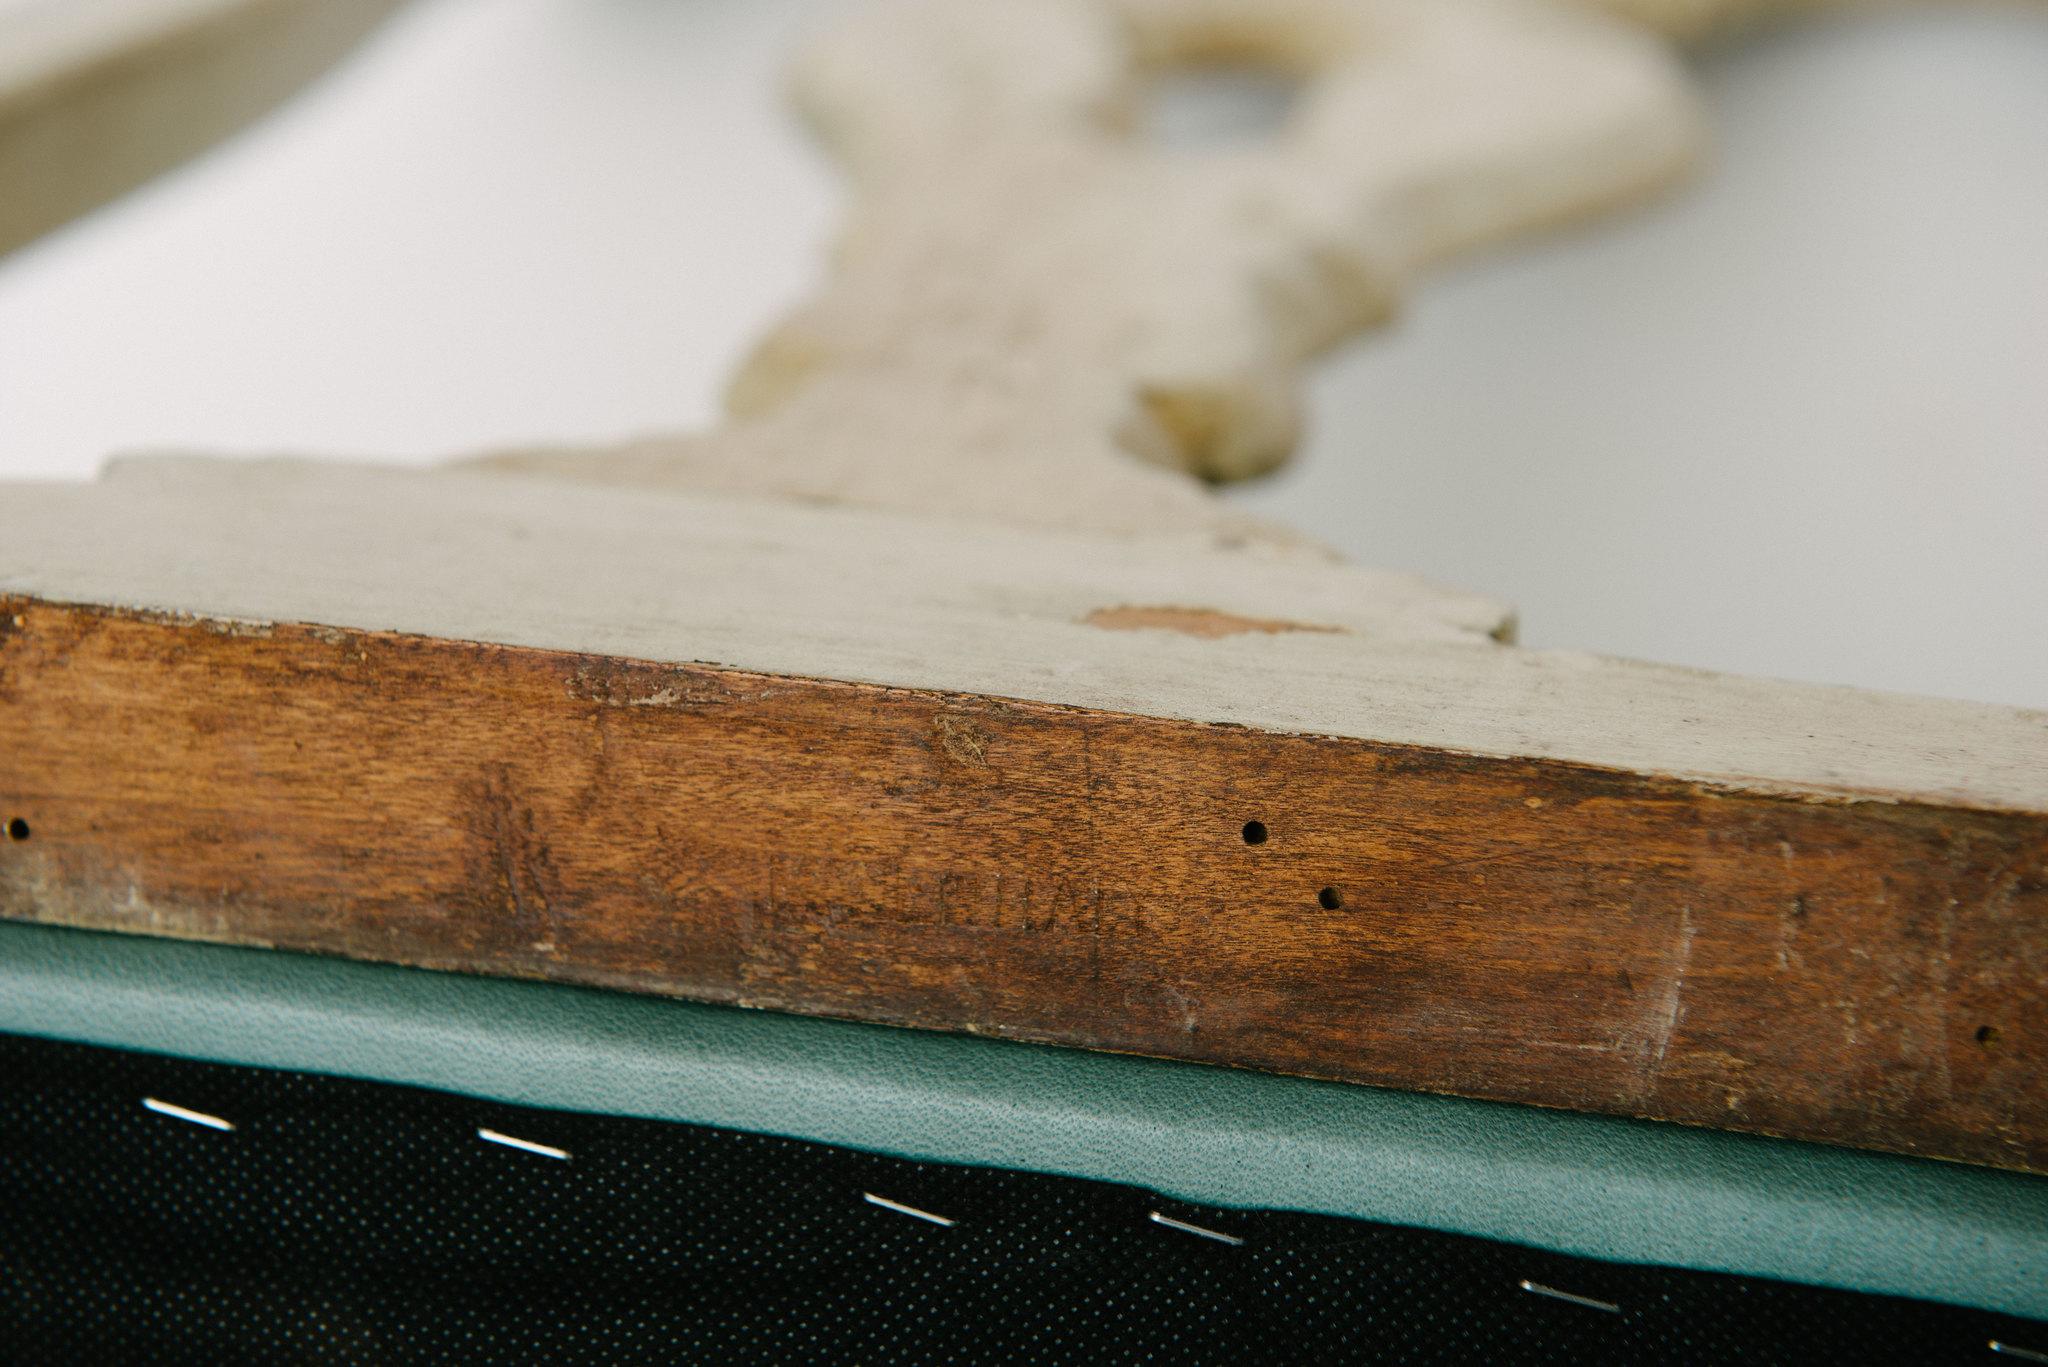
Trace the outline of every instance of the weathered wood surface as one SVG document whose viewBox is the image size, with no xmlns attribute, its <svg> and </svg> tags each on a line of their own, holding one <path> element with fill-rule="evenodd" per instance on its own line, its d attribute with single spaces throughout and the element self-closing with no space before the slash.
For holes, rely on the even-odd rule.
<svg viewBox="0 0 2048 1367">
<path fill-rule="evenodd" d="M 151 463 L 96 486 L 14 486 L 0 513 L 0 916 L 580 982 L 1638 1115 L 2047 1171 L 2048 716 L 1508 648 L 1508 613 L 1488 600 L 1341 564 L 1286 531 L 1237 517 L 1184 477 L 1260 470 L 1291 446 L 1297 370 L 1313 351 L 1376 319 L 1416 272 L 1446 255 L 1645 192 L 1682 169 L 1697 130 L 1682 73 L 1664 49 L 1619 25 L 1491 0 L 1314 0 L 1284 11 L 1234 0 L 1109 6 L 900 4 L 818 48 L 799 87 L 856 172 L 854 224 L 824 291 L 772 335 L 736 386 L 732 428 L 605 452 L 502 455 L 494 475 Z M 1311 88 L 1274 146 L 1197 168 L 1122 139 L 1107 109 L 1148 64 L 1247 55 L 1298 66 Z M 705 495 L 703 489 L 799 496 L 813 506 Z"/>
<path fill-rule="evenodd" d="M 1685 173 L 1702 139 L 1696 97 L 1671 45 L 1634 24 L 1551 4 L 1464 0 L 871 0 L 830 23 L 795 59 L 790 90 L 848 176 L 847 221 L 819 289 L 762 338 L 728 390 L 732 422 L 704 435 L 662 435 L 608 448 L 512 451 L 485 458 L 495 468 L 620 485 L 772 494 L 1097 532 L 1224 529 L 1284 546 L 1302 537 L 1229 511 L 1186 475 L 1233 480 L 1273 467 L 1295 447 L 1303 368 L 1316 353 L 1385 320 L 1429 268 L 1471 250 L 1640 199 Z M 1134 115 L 1159 70 L 1243 61 L 1300 82 L 1292 114 L 1270 138 L 1205 156 L 1159 145 L 1139 133 Z"/>
<path fill-rule="evenodd" d="M 2048 716 L 1521 652 L 1424 614 L 1410 630 L 1330 621 L 1283 561 L 1177 549 L 1184 585 L 1246 587 L 1134 620 L 1088 621 L 1145 580 L 1144 547 L 1115 541 L 1077 589 L 1033 591 L 1007 574 L 1017 529 L 933 531 L 885 515 L 616 494 L 507 479 L 203 466 L 142 469 L 97 486 L 18 486 L 0 513 L 0 813 L 24 838 L 0 841 L 0 916 L 579 982 L 1745 1129 L 2023 1168 L 2048 1169 L 2048 1081 L 2037 1061 L 2048 1018 Z M 1694 731 L 1711 754 L 1777 761 L 1741 782 L 1682 778 Z M 819 612 L 868 603 L 841 639 L 793 611 L 789 579 L 820 583 Z M 1433 709 L 1391 687 L 1331 688 L 1345 673 L 1425 683 Z M 1546 736 L 1515 754 L 1444 743 L 1462 728 L 1471 738 Z M 1008 698 L 944 686 L 979 669 L 1013 680 Z M 1586 763 L 1652 745 L 1661 726 L 1672 764 Z M 980 657 L 999 634 L 1045 668 Z M 1149 704 L 1125 665 L 1159 673 Z M 636 534 L 636 516 L 670 528 L 671 542 Z M 793 667 L 807 649 L 836 679 Z"/>
<path fill-rule="evenodd" d="M 1032 1039 L 1782 1134 L 2023 1168 L 2048 1169 L 2048 1077 L 2038 1065 L 2048 964 L 2048 818 L 1909 805 L 1800 802 L 1559 763 L 1494 759 L 975 697 L 324 628 L 239 629 L 16 600 L 5 603 L 0 812 L 25 838 L 0 842 L 0 915 L 586 983 L 756 1006 Z"/>
<path fill-rule="evenodd" d="M 1500 644 L 1510 620 L 1500 603 L 1404 575 L 1196 536 L 1102 537 L 845 508 L 315 462 L 167 460 L 127 462 L 96 484 L 14 484 L 0 491 L 0 592 L 260 622 L 297 621 L 992 696 L 1517 758 L 1550 758 L 1761 791 L 2036 813 L 2048 810 L 2048 712 L 1794 683 Z M 1230 616 L 1306 629 L 1207 636 L 1184 629 L 1129 629 L 1131 608 Z"/>
<path fill-rule="evenodd" d="M 1296 447 L 1305 367 L 1337 342 L 1386 323 L 1437 267 L 1461 256 L 1640 201 L 1688 175 L 1709 138 L 1698 93 L 1674 43 L 1753 18 L 1819 8 L 1832 0 L 958 0 L 869 0 L 834 17 L 795 58 L 789 90 L 847 176 L 846 222 L 818 287 L 760 340 L 727 392 L 731 421 L 707 433 L 658 433 L 625 443 L 507 451 L 482 458 L 489 467 L 622 486 L 759 493 L 1100 532 L 1228 529 L 1282 546 L 1303 540 L 1292 529 L 1252 523 L 1176 473 L 1230 481 L 1274 467 Z M 1288 115 L 1264 138 L 1193 152 L 1147 139 L 1137 114 L 1159 73 L 1220 63 L 1254 67 L 1296 84 Z"/>
</svg>

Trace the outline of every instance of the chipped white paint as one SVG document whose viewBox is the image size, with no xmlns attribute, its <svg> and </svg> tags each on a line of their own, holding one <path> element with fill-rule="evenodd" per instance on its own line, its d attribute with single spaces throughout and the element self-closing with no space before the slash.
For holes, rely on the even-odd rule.
<svg viewBox="0 0 2048 1367">
<path fill-rule="evenodd" d="M 1470 602 L 1408 600 L 1402 629 L 1386 631 L 1268 590 L 1282 562 L 1335 585 L 1344 573 L 1283 529 L 1248 524 L 1175 471 L 1229 479 L 1270 467 L 1293 446 L 1297 374 L 1316 351 L 1383 318 L 1428 265 L 1480 245 L 1644 194 L 1687 169 L 1702 139 L 1689 82 L 1661 34 L 1688 36 L 1798 0 L 1287 0 L 878 0 L 815 42 L 799 61 L 794 92 L 852 179 L 851 223 L 823 288 L 764 340 L 732 387 L 733 425 L 706 437 L 660 438 L 609 451 L 507 453 L 484 462 L 492 470 L 650 489 L 757 493 L 1119 536 L 1131 547 L 1182 544 L 1161 576 L 1049 620 L 1045 592 L 1070 588 L 1074 543 L 1031 549 L 986 530 L 973 550 L 925 526 L 928 577 L 1008 558 L 1011 587 L 988 585 L 970 626 L 930 583 L 889 598 L 862 573 L 861 643 L 795 628 L 834 611 L 819 580 L 758 606 L 792 636 L 722 650 L 725 663 L 1073 702 L 1128 711 L 1602 764 L 1758 789 L 2048 809 L 2048 717 L 1730 678 L 1554 653 L 1506 652 L 1456 638 L 1479 624 Z M 1268 143 L 1192 159 L 1134 137 L 1131 114 L 1152 71 L 1220 59 L 1292 72 L 1304 87 L 1287 125 Z M 1133 649 L 1068 632 L 1080 612 L 1125 607 L 1206 609 L 1349 629 L 1350 635 L 1189 643 L 1142 631 Z M 916 600 L 947 620 L 913 627 L 882 608 Z M 1681 1007 L 1675 1000 L 1646 1057 L 1660 1056 Z"/>
<path fill-rule="evenodd" d="M 551 482 L 322 463 L 196 461 L 138 465 L 97 484 L 17 484 L 0 501 L 0 592 L 263 622 L 302 622 L 1051 702 L 1120 712 L 1499 755 L 1553 758 L 1766 791 L 2048 812 L 2048 712 L 1760 680 L 1499 644 L 1486 634 L 1501 612 L 1486 600 L 1436 591 L 1410 577 L 1209 545 L 1202 536 L 1101 537 L 707 495 L 660 495 Z M 1172 599 L 1242 615 L 1324 623 L 1344 630 L 1199 638 L 1172 631 L 1101 630 L 1080 621 L 1097 606 Z"/>
<path fill-rule="evenodd" d="M 1237 476 L 1272 464 L 1291 445 L 1296 372 L 1317 349 L 1378 320 L 1424 268 L 1457 252 L 1643 193 L 1686 168 L 1700 134 L 1686 77 L 1665 43 L 1640 24 L 1535 0 L 886 0 L 821 39 L 800 62 L 797 93 L 853 176 L 852 224 L 824 289 L 766 340 L 733 389 L 737 423 L 720 433 L 600 452 L 497 457 L 494 468 L 551 478 L 171 461 L 130 468 L 98 486 L 20 486 L 0 501 L 0 590 L 193 615 L 222 630 L 260 633 L 273 621 L 377 629 L 1064 703 L 1138 714 L 1593 764 L 1764 791 L 2048 811 L 2048 714 L 1753 680 L 1496 644 L 1510 618 L 1490 600 L 1354 566 L 1224 510 L 1186 474 Z M 1307 87 L 1292 122 L 1272 144 L 1190 161 L 1132 137 L 1127 116 L 1149 70 L 1215 58 L 1257 60 L 1299 73 Z M 1097 630 L 1090 614 L 1127 607 L 1185 609 L 1325 628 L 1204 640 L 1168 630 Z M 1763 0 L 1605 0 L 1605 8 L 1674 33 L 1755 11 Z M 1660 1059 L 1681 1014 L 1683 952 L 1645 1056 Z M 657 691 L 628 705 L 685 705 Z"/>
</svg>

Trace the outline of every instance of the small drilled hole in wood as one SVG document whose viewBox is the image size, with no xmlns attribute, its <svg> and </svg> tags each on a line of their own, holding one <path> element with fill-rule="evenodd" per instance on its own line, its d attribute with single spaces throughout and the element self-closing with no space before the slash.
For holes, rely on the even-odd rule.
<svg viewBox="0 0 2048 1367">
<path fill-rule="evenodd" d="M 1987 1049 L 1996 1046 L 2000 1039 L 2000 1031 L 1995 1027 L 1987 1024 L 1979 1027 L 1975 1032 L 1976 1042 Z"/>
<path fill-rule="evenodd" d="M 1341 908 L 1343 904 L 1343 897 L 1341 891 L 1333 886 L 1324 886 L 1317 894 L 1318 903 L 1324 909 L 1333 911 Z"/>
<path fill-rule="evenodd" d="M 22 818 L 16 817 L 9 820 L 6 827 L 7 834 L 10 839 L 17 841 L 29 839 L 31 832 L 29 824 Z"/>
<path fill-rule="evenodd" d="M 1259 845 L 1265 843 L 1269 837 L 1268 829 L 1264 823 L 1256 820 L 1252 820 L 1245 823 L 1242 829 L 1242 838 L 1247 845 Z"/>
</svg>

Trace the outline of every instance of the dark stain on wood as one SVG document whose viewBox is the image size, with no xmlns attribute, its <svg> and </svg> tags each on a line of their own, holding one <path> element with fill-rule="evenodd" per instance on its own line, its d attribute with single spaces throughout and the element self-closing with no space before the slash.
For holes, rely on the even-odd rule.
<svg viewBox="0 0 2048 1367">
<path fill-rule="evenodd" d="M 2048 816 L 1752 794 L 1556 762 L 1497 759 L 980 698 L 324 628 L 237 629 L 12 598 L 0 606 L 0 824 L 19 819 L 32 836 L 0 841 L 0 916 L 284 948 L 1214 1062 L 1375 1084 L 1750 1130 L 2025 1169 L 2048 1170 Z"/>
</svg>

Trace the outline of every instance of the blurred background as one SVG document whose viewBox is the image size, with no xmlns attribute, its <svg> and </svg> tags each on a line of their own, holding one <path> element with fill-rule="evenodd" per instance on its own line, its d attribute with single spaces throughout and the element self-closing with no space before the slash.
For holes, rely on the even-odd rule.
<svg viewBox="0 0 2048 1367">
<path fill-rule="evenodd" d="M 2048 9 L 1987 7 L 1838 16 L 1776 28 L 1696 55 L 1719 147 L 1704 175 L 1654 205 L 1441 272 L 1417 292 L 1404 319 L 1327 359 L 1313 384 L 1310 439 L 1291 468 L 1228 496 L 1376 564 L 1417 570 L 1518 603 L 1526 641 L 1759 674 L 2048 707 Z M 86 478 L 109 453 L 151 449 L 340 455 L 417 462 L 500 444 L 583 442 L 715 424 L 723 381 L 749 342 L 817 277 L 838 216 L 835 177 L 780 98 L 789 49 L 836 6 L 823 0 L 421 0 L 281 112 L 179 171 L 0 261 L 0 478 Z M 1159 123 L 1184 139 L 1259 118 L 1262 96 L 1223 84 L 1178 91 Z"/>
</svg>

